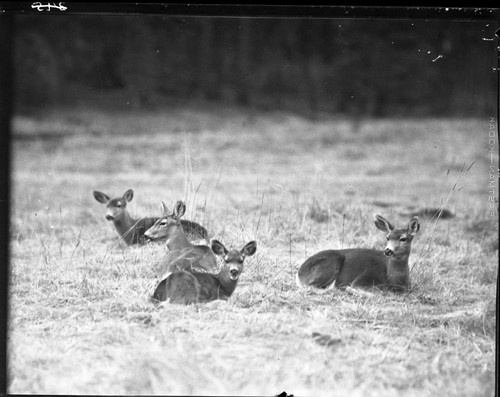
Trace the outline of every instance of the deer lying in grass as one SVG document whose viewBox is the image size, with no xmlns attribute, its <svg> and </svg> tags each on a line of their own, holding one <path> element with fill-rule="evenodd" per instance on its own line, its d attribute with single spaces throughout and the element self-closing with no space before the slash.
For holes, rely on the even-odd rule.
<svg viewBox="0 0 500 397">
<path fill-rule="evenodd" d="M 111 198 L 104 193 L 97 191 L 93 191 L 94 198 L 99 202 L 107 205 L 106 219 L 112 221 L 120 237 L 127 245 L 142 244 L 145 242 L 143 237 L 146 230 L 152 227 L 158 219 L 157 217 L 151 217 L 136 219 L 132 218 L 126 209 L 127 203 L 131 201 L 134 193 L 132 189 L 129 189 L 120 197 Z M 205 228 L 198 224 L 187 220 L 182 220 L 182 227 L 190 239 L 194 240 L 207 239 L 207 232 Z"/>
<path fill-rule="evenodd" d="M 154 292 L 153 299 L 159 301 L 168 301 L 171 303 L 184 304 L 203 303 L 220 299 L 227 300 L 233 293 L 237 285 L 239 277 L 243 270 L 243 264 L 246 257 L 251 256 L 256 252 L 256 242 L 252 241 L 248 243 L 240 250 L 231 249 L 229 252 L 224 245 L 217 240 L 212 239 L 211 243 L 211 247 L 214 253 L 223 259 L 222 267 L 218 273 L 207 273 L 195 271 L 177 270 L 170 273 L 159 283 Z"/>
<path fill-rule="evenodd" d="M 384 251 L 369 249 L 347 249 L 322 251 L 308 258 L 299 269 L 296 277 L 299 287 L 313 287 L 326 289 L 334 286 L 339 287 L 380 287 L 398 291 L 404 290 L 410 287 L 408 262 L 413 238 L 419 230 L 420 226 L 417 217 L 413 217 L 406 228 L 396 230 L 393 225 L 380 215 L 375 216 L 375 226 L 380 230 L 387 233 L 387 244 Z"/>
<path fill-rule="evenodd" d="M 181 218 L 185 214 L 186 206 L 182 201 L 178 201 L 171 212 L 162 201 L 163 216 L 156 221 L 144 234 L 144 238 L 148 241 L 159 241 L 164 240 L 168 251 L 167 255 L 160 261 L 160 274 L 170 273 L 177 270 L 202 271 L 216 271 L 217 265 L 215 256 L 211 248 L 205 245 L 194 245 L 187 238 L 183 228 Z"/>
</svg>

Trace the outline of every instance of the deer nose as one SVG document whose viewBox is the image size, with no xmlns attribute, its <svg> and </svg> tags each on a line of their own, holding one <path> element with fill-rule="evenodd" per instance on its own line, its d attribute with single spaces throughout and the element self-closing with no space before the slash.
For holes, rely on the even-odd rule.
<svg viewBox="0 0 500 397">
<path fill-rule="evenodd" d="M 387 256 L 391 256 L 393 255 L 393 251 L 391 249 L 387 248 L 384 250 L 384 254 Z"/>
<path fill-rule="evenodd" d="M 236 269 L 231 269 L 230 272 L 231 277 L 233 278 L 237 278 L 239 274 L 238 270 Z"/>
</svg>

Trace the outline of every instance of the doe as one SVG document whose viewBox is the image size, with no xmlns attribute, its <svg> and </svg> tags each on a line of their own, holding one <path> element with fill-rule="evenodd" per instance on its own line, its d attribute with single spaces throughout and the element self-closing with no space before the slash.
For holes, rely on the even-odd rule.
<svg viewBox="0 0 500 397">
<path fill-rule="evenodd" d="M 144 233 L 159 219 L 156 217 L 149 217 L 137 219 L 132 218 L 126 208 L 128 203 L 132 200 L 134 193 L 132 189 L 129 189 L 120 197 L 111 198 L 106 194 L 99 191 L 93 191 L 94 198 L 99 202 L 107 205 L 106 219 L 112 221 L 117 231 L 121 238 L 127 245 L 140 244 L 144 244 Z M 207 239 L 207 232 L 205 228 L 194 222 L 186 220 L 182 220 L 182 225 L 191 240 Z"/>
<path fill-rule="evenodd" d="M 217 300 L 227 300 L 233 293 L 237 285 L 239 277 L 243 271 L 243 264 L 246 257 L 251 256 L 256 252 L 256 242 L 252 241 L 248 243 L 240 250 L 233 249 L 229 250 L 218 240 L 212 239 L 211 243 L 211 247 L 214 253 L 223 258 L 223 263 L 218 273 L 206 273 L 195 271 L 191 272 L 184 270 L 175 271 L 171 273 L 159 283 L 154 292 L 153 299 L 159 301 L 168 301 L 172 303 L 184 304 L 201 303 Z"/>
<path fill-rule="evenodd" d="M 397 229 L 381 215 L 375 215 L 375 226 L 380 230 L 387 233 L 387 244 L 385 250 L 364 249 L 360 248 L 322 251 L 310 257 L 301 265 L 296 276 L 296 280 L 299 287 L 313 287 L 325 289 L 332 287 L 379 287 L 399 291 L 403 291 L 410 287 L 409 272 L 408 264 L 412 240 L 420 228 L 418 217 L 413 217 L 406 228 Z"/>
<path fill-rule="evenodd" d="M 144 238 L 148 241 L 164 241 L 168 251 L 166 255 L 160 262 L 160 274 L 170 273 L 177 270 L 184 270 L 215 271 L 217 265 L 215 256 L 212 250 L 207 245 L 195 245 L 188 240 L 184 231 L 181 218 L 184 214 L 186 210 L 186 205 L 182 201 L 178 201 L 171 212 L 162 201 L 163 216 L 157 219 L 155 223 L 144 233 Z"/>
</svg>

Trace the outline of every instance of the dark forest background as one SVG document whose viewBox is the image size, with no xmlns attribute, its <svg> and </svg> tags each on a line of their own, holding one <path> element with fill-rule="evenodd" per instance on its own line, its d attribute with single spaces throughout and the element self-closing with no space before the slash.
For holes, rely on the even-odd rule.
<svg viewBox="0 0 500 397">
<path fill-rule="evenodd" d="M 195 101 L 269 109 L 282 109 L 314 115 L 320 112 L 374 117 L 397 116 L 472 116 L 496 113 L 497 65 L 493 25 L 487 22 L 466 22 L 439 20 L 301 19 L 190 17 L 124 15 L 118 16 L 70 15 L 16 16 L 15 49 L 15 111 L 28 111 L 50 106 L 93 104 L 106 98 L 107 104 L 141 109 Z"/>
</svg>

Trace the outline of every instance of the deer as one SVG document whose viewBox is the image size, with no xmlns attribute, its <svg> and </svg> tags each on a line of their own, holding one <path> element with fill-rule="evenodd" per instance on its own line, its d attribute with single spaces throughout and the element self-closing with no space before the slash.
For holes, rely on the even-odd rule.
<svg viewBox="0 0 500 397">
<path fill-rule="evenodd" d="M 120 237 L 128 246 L 136 244 L 141 245 L 145 243 L 144 236 L 145 231 L 152 227 L 154 223 L 158 220 L 158 217 L 149 217 L 137 219 L 132 218 L 126 208 L 128 203 L 133 199 L 134 193 L 132 189 L 128 189 L 121 197 L 110 198 L 107 194 L 93 190 L 93 196 L 98 202 L 106 205 L 107 211 L 105 216 L 107 220 L 112 222 Z M 191 240 L 207 239 L 208 235 L 207 230 L 202 226 L 194 222 L 186 220 L 182 220 L 182 226 L 185 231 Z"/>
<path fill-rule="evenodd" d="M 375 226 L 381 231 L 387 233 L 387 243 L 384 250 L 357 248 L 334 250 L 325 250 L 317 253 L 308 258 L 300 267 L 296 275 L 296 282 L 299 287 L 313 287 L 322 289 L 350 287 L 365 289 L 371 287 L 375 287 L 400 292 L 407 290 L 410 286 L 408 261 L 410 254 L 412 241 L 420 228 L 418 217 L 412 217 L 406 228 L 397 229 L 381 215 L 374 215 Z"/>
<path fill-rule="evenodd" d="M 162 200 L 161 203 L 163 214 L 144 234 L 145 240 L 149 242 L 156 241 L 165 241 L 165 245 L 168 250 L 167 254 L 160 262 L 160 273 L 167 276 L 174 271 L 180 270 L 184 270 L 205 272 L 217 270 L 217 263 L 215 255 L 211 248 L 205 245 L 195 245 L 188 240 L 183 227 L 181 217 L 185 214 L 186 206 L 183 201 L 178 201 L 171 212 Z"/>
<path fill-rule="evenodd" d="M 220 270 L 216 273 L 208 273 L 195 271 L 179 270 L 174 271 L 166 276 L 156 287 L 152 297 L 153 301 L 167 301 L 171 303 L 187 305 L 197 303 L 205 303 L 217 300 L 228 300 L 235 290 L 240 276 L 243 271 L 243 264 L 246 257 L 254 255 L 257 247 L 256 241 L 251 241 L 244 245 L 240 250 L 234 249 L 228 250 L 219 240 L 211 239 L 211 249 L 217 256 L 221 257 L 223 262 Z"/>
</svg>

